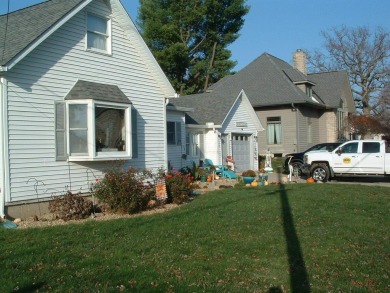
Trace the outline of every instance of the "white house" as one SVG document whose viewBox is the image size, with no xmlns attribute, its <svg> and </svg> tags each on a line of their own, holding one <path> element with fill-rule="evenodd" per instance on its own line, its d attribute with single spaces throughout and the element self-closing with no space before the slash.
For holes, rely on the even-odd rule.
<svg viewBox="0 0 390 293">
<path fill-rule="evenodd" d="M 52 0 L 0 16 L 0 102 L 0 216 L 17 217 L 28 214 L 26 204 L 47 200 L 54 194 L 62 194 L 65 190 L 87 192 L 90 183 L 112 165 L 112 160 L 123 160 L 127 166 L 154 169 L 167 167 L 166 100 L 176 95 L 174 90 L 144 42 L 128 14 L 119 0 Z"/>
<path fill-rule="evenodd" d="M 215 165 L 227 165 L 227 156 L 232 157 L 235 163 L 234 167 L 236 171 L 243 171 L 249 169 L 258 170 L 258 144 L 257 140 L 258 132 L 264 130 L 257 116 L 246 95 L 244 90 L 239 91 L 241 92 L 222 95 L 211 93 L 207 93 L 185 96 L 171 100 L 169 105 L 178 109 L 181 107 L 186 107 L 185 121 L 186 131 L 185 147 L 181 144 L 181 153 L 177 152 L 175 156 L 170 153 L 168 157 L 173 167 L 191 166 L 192 162 L 198 163 L 205 159 L 211 159 Z M 174 118 L 168 113 L 167 119 Z M 184 130 L 179 129 L 181 137 Z M 177 160 L 178 156 L 180 159 L 179 163 Z M 188 112 L 188 108 L 192 110 Z"/>
</svg>

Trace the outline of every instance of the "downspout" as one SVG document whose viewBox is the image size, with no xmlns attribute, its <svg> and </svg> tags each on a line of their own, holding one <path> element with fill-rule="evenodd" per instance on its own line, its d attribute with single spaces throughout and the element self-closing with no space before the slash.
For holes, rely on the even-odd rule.
<svg viewBox="0 0 390 293">
<path fill-rule="evenodd" d="M 5 126 L 7 125 L 6 120 L 7 115 L 6 114 L 7 110 L 6 95 L 6 81 L 2 76 L 0 79 L 0 217 L 5 219 L 5 206 L 6 184 L 6 166 L 9 166 L 6 163 L 7 156 L 6 155 L 6 137 L 7 129 Z"/>
<path fill-rule="evenodd" d="M 296 120 L 296 138 L 297 136 L 296 141 L 296 147 L 295 152 L 299 152 L 299 141 L 298 143 L 299 139 L 299 121 L 297 112 L 298 112 L 296 107 L 295 107 L 294 103 L 291 103 L 293 113 L 294 112 L 295 112 Z"/>
<path fill-rule="evenodd" d="M 164 104 L 163 121 L 164 125 L 163 130 L 164 128 L 164 135 L 163 133 L 164 139 L 163 147 L 164 149 L 164 163 L 163 170 L 168 170 L 168 155 L 167 136 L 167 106 L 169 103 L 169 99 L 168 97 L 164 97 Z"/>
</svg>

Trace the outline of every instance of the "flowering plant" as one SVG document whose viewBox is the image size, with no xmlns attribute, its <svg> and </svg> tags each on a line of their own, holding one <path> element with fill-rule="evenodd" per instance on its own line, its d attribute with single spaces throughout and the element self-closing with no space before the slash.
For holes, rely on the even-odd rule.
<svg viewBox="0 0 390 293">
<path fill-rule="evenodd" d="M 168 202 L 173 202 L 178 204 L 182 203 L 187 200 L 193 189 L 192 184 L 193 180 L 193 176 L 189 173 L 188 174 L 184 174 L 180 172 L 171 171 L 166 174 L 166 182 L 168 197 Z"/>
</svg>

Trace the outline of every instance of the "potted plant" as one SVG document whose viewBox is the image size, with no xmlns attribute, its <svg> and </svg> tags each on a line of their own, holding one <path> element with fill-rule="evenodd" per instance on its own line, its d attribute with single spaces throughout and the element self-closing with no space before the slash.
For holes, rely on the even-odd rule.
<svg viewBox="0 0 390 293">
<path fill-rule="evenodd" d="M 243 178 L 243 180 L 245 184 L 249 184 L 253 182 L 254 181 L 256 176 L 256 172 L 252 170 L 247 170 L 245 171 L 241 174 Z"/>
</svg>

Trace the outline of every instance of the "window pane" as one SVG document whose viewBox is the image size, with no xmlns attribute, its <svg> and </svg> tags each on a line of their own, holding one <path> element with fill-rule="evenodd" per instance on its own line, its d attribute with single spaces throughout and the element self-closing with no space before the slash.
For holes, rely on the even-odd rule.
<svg viewBox="0 0 390 293">
<path fill-rule="evenodd" d="M 106 34 L 107 32 L 107 23 L 106 19 L 92 15 L 88 15 L 87 20 L 88 31 L 101 32 L 99 33 Z"/>
<path fill-rule="evenodd" d="M 358 148 L 358 144 L 357 142 L 355 143 L 351 143 L 344 145 L 342 149 L 344 153 L 357 153 Z"/>
<path fill-rule="evenodd" d="M 126 151 L 126 134 L 125 113 L 125 109 L 105 108 L 107 107 L 96 106 L 95 109 L 95 123 L 96 151 Z"/>
<path fill-rule="evenodd" d="M 95 33 L 89 32 L 87 34 L 87 49 L 94 48 L 101 50 L 106 50 L 106 37 Z"/>
<path fill-rule="evenodd" d="M 171 145 L 174 145 L 175 143 L 175 122 L 167 122 L 167 143 Z"/>
<path fill-rule="evenodd" d="M 87 105 L 85 104 L 70 104 L 69 107 L 69 127 L 72 128 L 87 128 Z"/>
<path fill-rule="evenodd" d="M 88 142 L 87 138 L 88 130 L 70 130 L 69 132 L 70 153 L 71 155 L 78 154 L 87 154 L 88 152 Z"/>
<path fill-rule="evenodd" d="M 380 151 L 380 143 L 374 142 L 364 142 L 363 145 L 363 153 L 379 153 Z"/>
</svg>

